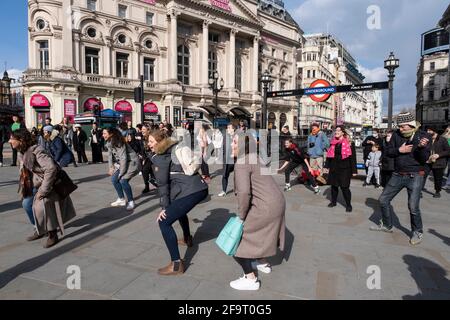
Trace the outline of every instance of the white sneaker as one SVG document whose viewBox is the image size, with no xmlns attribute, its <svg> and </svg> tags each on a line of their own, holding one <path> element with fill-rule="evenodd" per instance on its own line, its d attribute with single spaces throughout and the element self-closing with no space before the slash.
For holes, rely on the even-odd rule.
<svg viewBox="0 0 450 320">
<path fill-rule="evenodd" d="M 226 196 L 226 192 L 223 191 L 219 193 L 218 196 L 221 197 L 225 197 Z"/>
<path fill-rule="evenodd" d="M 127 206 L 126 209 L 127 210 L 134 210 L 135 206 L 135 205 L 134 201 L 129 201 Z"/>
<path fill-rule="evenodd" d="M 321 193 L 320 192 L 320 189 L 317 185 L 314 189 L 314 193 L 317 194 Z"/>
<path fill-rule="evenodd" d="M 125 206 L 126 204 L 126 200 L 124 199 L 118 198 L 116 201 L 111 203 L 111 206 L 114 207 Z"/>
<path fill-rule="evenodd" d="M 140 173 L 137 175 L 142 176 L 142 172 L 138 172 Z"/>
<path fill-rule="evenodd" d="M 244 276 L 236 280 L 230 282 L 230 286 L 234 289 L 239 290 L 259 290 L 260 286 L 260 282 L 256 279 L 251 279 L 247 278 L 244 274 Z"/>
<path fill-rule="evenodd" d="M 0 163 L 0 167 L 3 167 L 3 163 L 1 161 Z"/>
<path fill-rule="evenodd" d="M 259 264 L 257 261 L 252 261 L 252 268 L 256 270 L 256 269 L 261 272 L 264 273 L 268 274 L 271 273 L 272 270 L 270 264 L 268 263 Z"/>
</svg>

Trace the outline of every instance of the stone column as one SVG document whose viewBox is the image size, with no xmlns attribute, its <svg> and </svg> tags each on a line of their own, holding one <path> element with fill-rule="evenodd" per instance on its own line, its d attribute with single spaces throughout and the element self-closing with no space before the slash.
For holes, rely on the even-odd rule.
<svg viewBox="0 0 450 320">
<path fill-rule="evenodd" d="M 203 22 L 202 43 L 202 51 L 201 58 L 202 56 L 201 67 L 201 78 L 200 76 L 201 82 L 203 87 L 208 88 L 208 80 L 209 76 L 208 71 L 208 63 L 209 41 L 209 26 L 211 22 L 206 20 L 204 21 Z"/>
<path fill-rule="evenodd" d="M 62 66 L 67 67 L 74 68 L 73 59 L 73 50 L 72 52 L 73 35 L 72 30 L 73 26 L 70 22 L 70 28 L 63 25 L 62 32 L 62 45 L 63 43 L 62 50 Z M 64 0 L 62 6 L 62 11 L 65 16 L 65 21 L 72 21 L 72 15 L 71 0 Z"/>
<path fill-rule="evenodd" d="M 104 75 L 107 76 L 111 76 L 112 74 L 112 61 L 111 57 L 112 51 L 112 43 L 109 41 L 107 41 L 107 45 L 105 47 L 105 51 L 104 56 L 105 60 L 104 65 L 105 66 L 104 71 Z"/>
<path fill-rule="evenodd" d="M 180 13 L 174 10 L 172 10 L 170 14 L 170 31 L 169 40 L 170 38 L 169 47 L 169 64 L 170 80 L 175 81 L 177 81 L 177 25 L 177 17 Z"/>
<path fill-rule="evenodd" d="M 253 71 L 252 76 L 253 74 L 251 85 L 251 90 L 255 93 L 259 92 L 258 91 L 258 80 L 259 82 L 258 75 L 259 55 L 259 42 L 260 38 L 259 36 L 255 36 L 253 40 Z"/>
<path fill-rule="evenodd" d="M 228 66 L 229 72 L 228 87 L 232 90 L 236 89 L 235 88 L 235 70 L 236 60 L 235 62 L 236 57 L 235 38 L 236 35 L 238 31 L 235 29 L 231 29 L 230 32 L 230 42 L 229 51 L 230 49 L 229 56 L 229 68 Z"/>
<path fill-rule="evenodd" d="M 77 35 L 75 36 L 74 47 L 74 53 L 73 57 L 74 61 L 74 66 L 77 71 L 80 72 L 84 73 L 84 70 L 81 70 L 80 57 L 80 42 L 79 35 Z"/>
</svg>

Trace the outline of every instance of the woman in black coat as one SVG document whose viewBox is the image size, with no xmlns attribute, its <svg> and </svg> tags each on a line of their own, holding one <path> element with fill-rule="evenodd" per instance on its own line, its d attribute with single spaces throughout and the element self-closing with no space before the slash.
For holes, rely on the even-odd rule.
<svg viewBox="0 0 450 320">
<path fill-rule="evenodd" d="M 88 163 L 88 160 L 85 151 L 85 144 L 87 140 L 87 136 L 85 132 L 82 130 L 81 125 L 78 124 L 74 126 L 75 130 L 76 130 L 73 135 L 73 143 L 74 149 L 77 153 L 78 157 L 78 163 L 84 163 L 82 162 Z"/>
<path fill-rule="evenodd" d="M 341 188 L 346 204 L 346 212 L 352 212 L 350 184 L 352 176 L 356 176 L 357 172 L 356 161 L 356 150 L 353 142 L 350 142 L 343 126 L 336 126 L 335 135 L 330 143 L 330 148 L 327 153 L 327 159 L 324 167 L 329 170 L 328 182 L 331 186 L 331 194 L 332 198 L 328 207 L 335 207 L 337 203 L 338 191 Z"/>
<path fill-rule="evenodd" d="M 93 126 L 90 132 L 90 137 L 91 139 L 90 143 L 92 150 L 92 162 L 95 163 L 103 163 L 103 157 L 102 152 L 104 144 L 104 142 L 102 134 L 102 129 L 98 128 L 98 127 L 97 123 L 93 123 Z"/>
</svg>

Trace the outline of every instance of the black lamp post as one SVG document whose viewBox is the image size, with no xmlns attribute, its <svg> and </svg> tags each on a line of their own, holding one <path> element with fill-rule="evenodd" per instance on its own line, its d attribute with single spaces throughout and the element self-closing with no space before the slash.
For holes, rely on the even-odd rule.
<svg viewBox="0 0 450 320">
<path fill-rule="evenodd" d="M 266 69 L 261 78 L 261 81 L 263 85 L 263 99 L 262 112 L 261 119 L 262 123 L 261 128 L 263 129 L 267 129 L 267 113 L 268 109 L 267 102 L 267 95 L 269 83 L 272 81 L 271 76 L 268 70 L 267 71 Z"/>
<path fill-rule="evenodd" d="M 218 93 L 223 90 L 224 85 L 224 81 L 221 77 L 219 81 L 219 75 L 217 71 L 215 71 L 212 76 L 213 77 L 208 80 L 209 85 L 215 96 L 215 109 L 213 121 L 213 128 L 217 127 L 215 122 L 218 111 Z"/>
<path fill-rule="evenodd" d="M 389 90 L 388 111 L 388 129 L 392 129 L 393 107 L 393 82 L 395 77 L 394 70 L 399 67 L 399 59 L 395 58 L 394 54 L 392 51 L 389 56 L 384 62 L 384 68 L 388 70 L 389 74 L 388 73 L 389 83 Z"/>
</svg>

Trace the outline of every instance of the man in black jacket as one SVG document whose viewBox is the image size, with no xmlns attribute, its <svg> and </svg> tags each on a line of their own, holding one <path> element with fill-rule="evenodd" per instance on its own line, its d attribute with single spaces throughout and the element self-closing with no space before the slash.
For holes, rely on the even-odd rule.
<svg viewBox="0 0 450 320">
<path fill-rule="evenodd" d="M 411 224 L 412 228 L 412 235 L 410 239 L 410 244 L 415 245 L 420 243 L 423 238 L 423 228 L 420 209 L 420 194 L 422 189 L 425 173 L 424 166 L 430 155 L 430 144 L 431 138 L 427 133 L 419 131 L 420 124 L 416 122 L 413 115 L 409 113 L 400 113 L 397 118 L 397 123 L 399 130 L 394 133 L 390 142 L 387 146 L 386 155 L 395 159 L 395 170 L 379 199 L 382 216 L 379 226 L 369 228 L 373 231 L 393 232 L 393 209 L 391 202 L 396 195 L 403 189 L 406 188 L 408 192 L 408 207 L 410 211 Z"/>
<path fill-rule="evenodd" d="M 450 155 L 450 147 L 446 139 L 438 135 L 436 128 L 432 127 L 428 127 L 427 132 L 432 136 L 431 151 L 431 155 L 427 162 L 425 169 L 426 173 L 423 186 L 424 188 L 428 176 L 431 170 L 433 172 L 435 193 L 433 196 L 435 198 L 441 198 L 440 192 L 442 188 L 442 185 L 445 168 L 447 167 L 447 160 Z"/>
</svg>

